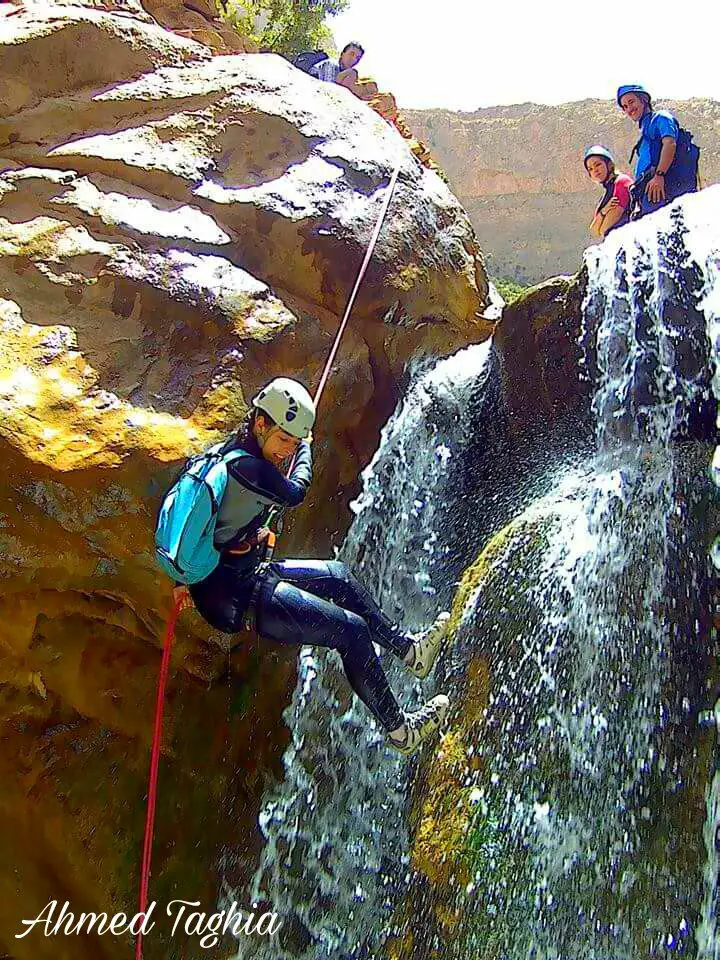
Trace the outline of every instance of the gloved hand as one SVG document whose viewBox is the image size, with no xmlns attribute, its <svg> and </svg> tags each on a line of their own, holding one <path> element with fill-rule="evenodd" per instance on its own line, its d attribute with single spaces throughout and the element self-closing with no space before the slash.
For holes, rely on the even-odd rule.
<svg viewBox="0 0 720 960">
<path fill-rule="evenodd" d="M 191 595 L 187 586 L 183 585 L 178 585 L 173 590 L 173 600 L 174 604 L 179 604 L 179 608 L 178 613 L 193 606 L 193 603 Z"/>
</svg>

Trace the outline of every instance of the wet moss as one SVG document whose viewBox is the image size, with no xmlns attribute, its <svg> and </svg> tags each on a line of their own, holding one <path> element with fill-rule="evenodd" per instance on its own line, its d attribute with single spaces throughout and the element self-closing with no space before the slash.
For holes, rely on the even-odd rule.
<svg viewBox="0 0 720 960">
<path fill-rule="evenodd" d="M 485 714 L 490 701 L 494 681 L 491 663 L 499 647 L 510 650 L 531 621 L 529 603 L 524 597 L 530 588 L 540 553 L 546 548 L 550 522 L 547 516 L 526 514 L 494 535 L 464 575 L 456 593 L 451 612 L 451 641 L 456 648 L 454 655 L 467 662 L 450 729 L 416 784 L 415 797 L 416 822 L 412 852 L 412 865 L 430 885 L 429 897 L 438 935 L 458 937 L 457 928 L 463 927 L 462 910 L 457 904 L 458 892 L 489 872 L 509 877 L 521 866 L 511 859 L 504 863 L 501 854 L 501 813 L 479 804 L 474 783 L 488 763 L 475 749 L 484 736 Z M 485 923 L 485 946 L 491 941 L 493 923 Z M 478 620 L 482 621 L 482 641 L 477 643 Z"/>
<path fill-rule="evenodd" d="M 656 611 L 639 603 L 647 572 L 631 569 L 616 598 L 615 625 L 642 625 L 649 616 L 661 617 L 666 635 L 663 687 L 653 704 L 659 712 L 646 772 L 624 799 L 627 839 L 618 846 L 619 832 L 605 829 L 610 814 L 591 775 L 583 786 L 571 749 L 561 739 L 528 736 L 554 703 L 550 687 L 537 686 L 538 669 L 533 652 L 554 644 L 553 678 L 571 677 L 578 667 L 576 645 L 567 641 L 563 610 L 574 583 L 553 586 L 554 627 L 549 627 L 543 585 L 550 543 L 567 522 L 561 512 L 531 510 L 497 534 L 463 577 L 452 608 L 453 660 L 467 664 L 450 732 L 416 782 L 415 797 L 419 814 L 414 836 L 413 864 L 423 877 L 411 894 L 413 901 L 421 890 L 426 906 L 420 923 L 409 907 L 404 913 L 418 943 L 451 936 L 447 957 L 492 959 L 511 953 L 518 956 L 541 947 L 543 922 L 553 926 L 553 943 L 574 943 L 593 936 L 610 950 L 617 935 L 627 938 L 638 956 L 659 950 L 672 935 L 684 950 L 692 941 L 702 895 L 699 887 L 705 855 L 702 839 L 707 789 L 717 751 L 713 732 L 698 733 L 697 710 L 711 708 L 718 692 L 717 630 L 713 623 L 707 559 L 707 518 L 714 512 L 699 472 L 687 469 L 674 492 L 677 506 L 669 519 L 667 545 L 662 556 L 648 543 L 648 564 L 664 562 L 667 594 Z M 622 642 L 604 665 L 618 688 L 611 700 L 616 722 L 630 707 L 631 685 L 622 681 L 629 668 Z M 580 845 L 564 866 L 543 861 L 540 820 L 547 815 L 554 840 L 561 844 L 564 823 Z M 478 711 L 472 704 L 478 685 L 470 681 L 470 668 L 481 660 L 488 675 L 484 696 L 491 709 Z M 578 908 L 574 927 L 565 929 L 557 901 Z M 632 522 L 624 518 L 622 503 L 612 523 Z M 424 947 L 413 954 L 413 960 L 433 955 Z M 546 868 L 551 871 L 550 887 L 543 887 Z M 523 753 L 523 760 L 513 760 L 513 749 Z M 582 828 L 572 819 L 582 810 Z"/>
</svg>

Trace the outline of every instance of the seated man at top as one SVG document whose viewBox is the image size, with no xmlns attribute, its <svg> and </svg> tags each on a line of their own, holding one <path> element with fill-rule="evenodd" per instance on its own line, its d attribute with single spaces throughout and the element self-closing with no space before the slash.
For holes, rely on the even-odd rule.
<svg viewBox="0 0 720 960">
<path fill-rule="evenodd" d="M 632 84 L 619 87 L 617 94 L 617 102 L 627 117 L 638 124 L 640 136 L 631 156 L 637 155 L 635 174 L 635 193 L 639 208 L 636 215 L 643 215 L 658 209 L 680 196 L 697 190 L 699 150 L 688 133 L 681 129 L 676 118 L 668 110 L 654 110 L 650 93 L 642 85 Z"/>
<path fill-rule="evenodd" d="M 317 79 L 342 85 L 349 89 L 355 96 L 364 101 L 400 133 L 408 141 L 411 150 L 421 164 L 436 171 L 446 180 L 444 175 L 433 161 L 426 146 L 415 138 L 407 124 L 399 115 L 396 101 L 393 95 L 387 92 L 380 92 L 376 82 L 369 78 L 360 78 L 355 68 L 364 54 L 364 49 L 360 43 L 352 41 L 343 48 L 338 61 L 334 61 L 325 55 L 322 50 L 311 51 L 301 54 L 293 61 L 294 65 Z"/>
<path fill-rule="evenodd" d="M 369 99 L 378 93 L 377 85 L 372 82 L 360 82 L 357 70 L 355 68 L 364 54 L 364 48 L 357 41 L 352 41 L 344 47 L 337 62 L 329 58 L 324 59 L 310 68 L 309 73 L 317 79 L 329 82 L 334 82 L 349 88 L 359 99 Z"/>
</svg>

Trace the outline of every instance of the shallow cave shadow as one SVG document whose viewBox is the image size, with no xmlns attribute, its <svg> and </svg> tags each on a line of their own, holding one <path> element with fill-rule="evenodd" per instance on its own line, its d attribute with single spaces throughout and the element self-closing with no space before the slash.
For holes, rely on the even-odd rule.
<svg viewBox="0 0 720 960">
<path fill-rule="evenodd" d="M 187 202 L 193 202 L 193 190 L 205 180 L 214 180 L 228 189 L 256 188 L 280 179 L 293 167 L 303 163 L 311 156 L 324 138 L 317 136 L 307 136 L 289 121 L 278 115 L 253 109 L 243 112 L 241 106 L 219 108 L 216 120 L 224 124 L 222 131 L 218 132 L 207 152 L 210 163 L 199 178 L 186 178 L 165 170 L 154 170 L 146 165 L 134 165 L 117 158 L 68 153 L 47 157 L 51 164 L 78 170 L 84 175 L 109 171 L 109 175 L 128 184 L 140 186 L 149 182 L 153 175 L 178 183 L 181 191 L 187 194 Z M 197 95 L 172 102 L 172 108 L 163 107 L 144 114 L 133 113 L 120 120 L 108 131 L 105 117 L 105 125 L 83 129 L 70 137 L 47 144 L 48 154 L 57 149 L 72 150 L 73 146 L 96 137 L 111 137 L 146 127 L 151 129 L 163 144 L 186 140 L 192 133 L 172 124 L 172 119 L 193 112 L 196 102 L 198 111 L 207 109 L 207 95 Z M 163 192 L 158 181 L 158 198 L 166 197 L 167 181 Z M 220 96 L 232 96 L 231 90 L 222 92 Z M 179 199 L 179 191 L 173 195 Z"/>
<path fill-rule="evenodd" d="M 114 222 L 103 220 L 99 213 L 89 212 L 71 202 L 65 203 L 62 199 L 81 181 L 86 180 L 105 197 L 122 192 L 127 182 L 98 171 L 87 173 L 60 170 L 68 176 L 60 184 L 39 176 L 26 180 L 16 181 L 16 191 L 5 195 L 0 202 L 0 219 L 17 227 L 48 217 L 54 219 L 59 227 L 65 224 L 84 230 L 92 241 L 132 249 L 134 244 L 141 251 L 160 255 L 179 250 L 184 253 L 220 257 L 226 259 L 228 251 L 240 249 L 236 232 L 201 207 L 201 203 L 194 197 L 183 200 L 153 193 L 135 184 L 133 192 L 125 194 L 130 203 L 140 201 L 152 205 L 154 215 L 175 214 L 188 210 L 210 221 L 215 229 L 226 234 L 227 240 L 198 240 L 169 232 L 164 234 L 142 231 L 128 221 Z M 35 215 L 28 221 L 28 201 L 20 191 L 31 182 L 32 186 L 31 202 Z M 229 261 L 240 269 L 245 270 L 245 266 Z"/>
<path fill-rule="evenodd" d="M 453 470 L 443 493 L 456 508 L 447 511 L 443 537 L 448 547 L 443 561 L 444 581 L 438 596 L 446 605 L 450 603 L 464 572 L 477 558 L 492 537 L 516 518 L 534 501 L 552 491 L 561 472 L 580 466 L 595 452 L 594 429 L 589 402 L 581 398 L 576 406 L 551 420 L 542 414 L 518 424 L 513 423 L 502 375 L 502 355 L 493 345 L 486 368 L 474 384 L 464 413 L 464 434 L 459 465 Z"/>
<path fill-rule="evenodd" d="M 327 155 L 323 152 L 322 159 L 327 163 L 340 169 L 355 192 L 361 193 L 369 199 L 388 187 L 392 176 L 392 172 L 380 172 L 372 174 L 364 171 L 356 166 L 349 160 L 344 157 L 336 155 Z"/>
<path fill-rule="evenodd" d="M 72 327 L 75 344 L 62 331 L 50 331 L 37 356 L 41 363 L 48 363 L 69 350 L 80 352 L 98 377 L 90 392 L 96 395 L 108 393 L 127 403 L 176 416 L 189 417 L 222 371 L 245 362 L 243 344 L 230 319 L 217 310 L 181 302 L 168 302 L 162 291 L 149 284 L 138 283 L 115 276 L 110 278 L 113 288 L 102 302 L 93 301 L 97 287 L 87 288 L 87 301 L 82 290 L 76 292 L 63 313 L 61 303 L 51 317 L 43 312 L 43 299 L 38 297 L 38 274 L 28 259 L 23 272 L 6 272 L 6 296 L 18 304 L 24 323 L 39 327 Z M 272 346 L 253 341 L 253 368 L 261 366 L 263 356 Z M 212 340 L 208 342 L 208 324 L 215 328 Z"/>
</svg>

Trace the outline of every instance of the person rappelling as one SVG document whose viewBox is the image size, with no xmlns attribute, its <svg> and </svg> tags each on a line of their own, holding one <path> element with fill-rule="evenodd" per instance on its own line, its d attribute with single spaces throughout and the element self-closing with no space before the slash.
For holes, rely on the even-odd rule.
<svg viewBox="0 0 720 960">
<path fill-rule="evenodd" d="M 241 427 L 225 442 L 192 459 L 162 504 L 155 543 L 162 566 L 176 580 L 175 597 L 182 607 L 190 601 L 210 626 L 229 635 L 254 627 L 260 636 L 282 644 L 318 646 L 338 650 L 350 686 L 386 731 L 388 745 L 403 754 L 413 754 L 441 725 L 449 709 L 449 697 L 439 694 L 415 711 L 404 711 L 395 698 L 373 643 L 389 651 L 418 679 L 428 676 L 448 629 L 449 614 L 443 611 L 426 631 L 416 635 L 405 632 L 387 618 L 367 590 L 341 561 L 292 559 L 273 562 L 265 559 L 270 511 L 298 506 L 304 499 L 312 479 L 311 433 L 315 419 L 315 403 L 304 386 L 292 378 L 275 378 L 258 392 Z M 292 465 L 287 477 L 284 471 L 290 461 Z"/>
<path fill-rule="evenodd" d="M 255 397 L 243 424 L 227 441 L 192 459 L 162 502 L 156 529 L 156 555 L 162 568 L 175 580 L 175 616 L 189 600 L 212 627 L 230 635 L 251 626 L 263 637 L 284 644 L 321 646 L 339 651 L 350 686 L 385 730 L 388 744 L 402 754 L 411 755 L 440 728 L 449 710 L 449 698 L 441 693 L 415 711 L 404 711 L 396 701 L 373 643 L 391 652 L 419 680 L 428 676 L 448 630 L 449 614 L 442 611 L 428 630 L 414 636 L 389 621 L 370 594 L 341 561 L 288 559 L 272 562 L 275 535 L 271 525 L 276 513 L 302 503 L 312 479 L 311 442 L 316 410 L 392 198 L 403 161 L 399 162 L 390 180 L 381 209 L 313 400 L 304 385 L 285 376 L 270 381 Z M 173 623 L 169 624 L 163 669 L 167 670 Z M 158 701 L 162 704 L 162 681 Z"/>
<path fill-rule="evenodd" d="M 376 223 L 313 399 L 301 383 L 285 377 L 275 378 L 257 393 L 242 425 L 228 439 L 191 458 L 162 501 L 155 530 L 156 559 L 164 571 L 175 580 L 173 611 L 167 621 L 158 683 L 139 894 L 139 913 L 144 913 L 148 903 L 165 695 L 175 628 L 180 611 L 192 602 L 209 625 L 229 635 L 253 626 L 260 636 L 285 644 L 321 646 L 339 651 L 349 684 L 385 730 L 388 744 L 401 754 L 411 755 L 440 728 L 451 706 L 447 695 L 436 695 L 418 709 L 408 712 L 399 707 L 373 644 L 390 651 L 419 680 L 428 675 L 449 629 L 449 613 L 441 612 L 429 629 L 417 635 L 406 633 L 388 620 L 370 594 L 339 561 L 305 560 L 272 561 L 275 538 L 274 523 L 279 512 L 302 503 L 312 478 L 311 443 L 317 408 L 393 196 L 403 160 L 399 161 L 392 175 Z M 143 930 L 137 934 L 135 960 L 143 960 Z"/>
</svg>

